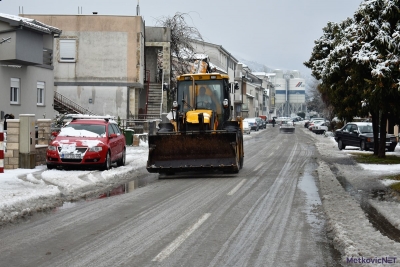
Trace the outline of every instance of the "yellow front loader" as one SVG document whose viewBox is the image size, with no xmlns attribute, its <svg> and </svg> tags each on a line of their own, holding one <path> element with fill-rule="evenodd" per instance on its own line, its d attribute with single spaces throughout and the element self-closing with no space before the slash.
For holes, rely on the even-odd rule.
<svg viewBox="0 0 400 267">
<path fill-rule="evenodd" d="M 216 73 L 201 73 L 197 74 L 187 74 L 177 77 L 178 82 L 176 99 L 173 110 L 167 115 L 171 122 L 159 124 L 159 129 L 156 134 L 148 136 L 149 150 L 147 170 L 153 173 L 165 173 L 170 174 L 175 172 L 217 170 L 236 173 L 242 168 L 244 154 L 243 145 L 242 118 L 233 118 L 233 110 L 230 100 L 230 84 L 228 75 Z"/>
</svg>

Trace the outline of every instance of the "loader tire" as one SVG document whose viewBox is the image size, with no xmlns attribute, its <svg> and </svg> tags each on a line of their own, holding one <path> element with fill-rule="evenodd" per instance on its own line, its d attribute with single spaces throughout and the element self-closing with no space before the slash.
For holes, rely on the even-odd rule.
<svg viewBox="0 0 400 267">
<path fill-rule="evenodd" d="M 241 130 L 240 129 L 237 131 L 238 135 L 238 147 L 237 152 L 239 157 L 238 166 L 238 173 L 241 168 L 242 170 L 243 165 L 243 154 L 244 156 L 243 149 L 243 135 Z"/>
</svg>

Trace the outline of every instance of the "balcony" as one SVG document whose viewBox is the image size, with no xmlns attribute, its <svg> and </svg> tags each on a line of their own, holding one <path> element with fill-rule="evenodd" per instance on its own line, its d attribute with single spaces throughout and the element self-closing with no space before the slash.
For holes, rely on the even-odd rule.
<svg viewBox="0 0 400 267">
<path fill-rule="evenodd" d="M 0 34 L 0 39 L 3 38 L 9 40 L 1 45 L 2 53 L 0 53 L 0 63 L 7 65 L 21 65 L 23 66 L 40 65 L 44 64 L 43 60 L 44 56 L 43 41 L 43 35 L 41 34 L 28 31 L 18 31 L 5 33 Z"/>
</svg>

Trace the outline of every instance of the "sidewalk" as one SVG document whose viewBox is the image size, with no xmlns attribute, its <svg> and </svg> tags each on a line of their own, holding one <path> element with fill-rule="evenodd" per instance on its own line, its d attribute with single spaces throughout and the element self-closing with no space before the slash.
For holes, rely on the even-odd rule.
<svg viewBox="0 0 400 267">
<path fill-rule="evenodd" d="M 320 195 L 322 203 L 327 220 L 326 222 L 328 234 L 337 250 L 339 250 L 342 256 L 342 261 L 345 266 L 400 266 L 400 244 L 383 235 L 373 227 L 357 200 L 347 192 L 339 182 L 337 178 L 339 176 L 343 177 L 348 183 L 352 184 L 359 193 L 364 193 L 361 191 L 375 188 L 380 190 L 385 188 L 391 183 L 380 179 L 382 176 L 400 173 L 400 164 L 395 165 L 357 164 L 355 166 L 349 164 L 351 152 L 369 153 L 358 151 L 358 148 L 344 150 L 340 151 L 337 147 L 336 141 L 331 137 L 325 137 L 321 135 L 316 135 L 304 128 L 304 132 L 311 135 L 316 142 L 316 146 L 322 157 L 334 162 L 334 167 L 338 170 L 336 174 L 331 170 L 331 166 L 323 160 L 319 161 L 318 174 Z M 369 200 L 369 203 L 390 222 L 398 229 L 400 229 L 399 221 L 400 219 L 400 203 L 388 198 L 388 201 Z M 395 152 L 387 154 L 392 154 L 400 156 L 400 147 L 397 146 Z M 381 265 L 382 260 L 387 260 L 390 264 Z"/>
</svg>

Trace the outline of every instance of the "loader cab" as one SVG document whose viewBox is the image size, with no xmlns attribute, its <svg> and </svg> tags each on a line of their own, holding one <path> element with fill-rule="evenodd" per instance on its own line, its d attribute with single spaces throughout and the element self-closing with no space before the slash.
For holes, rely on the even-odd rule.
<svg viewBox="0 0 400 267">
<path fill-rule="evenodd" d="M 230 116 L 230 108 L 229 86 L 228 79 L 221 76 L 223 75 L 207 74 L 202 74 L 198 75 L 191 75 L 185 76 L 182 80 L 178 79 L 177 96 L 178 110 L 182 115 L 189 111 L 200 110 L 211 111 L 217 115 L 218 121 L 218 125 L 223 125 L 223 122 L 228 120 Z M 211 100 L 209 105 L 200 105 L 198 99 L 200 99 L 201 91 L 205 91 L 204 94 Z"/>
</svg>

